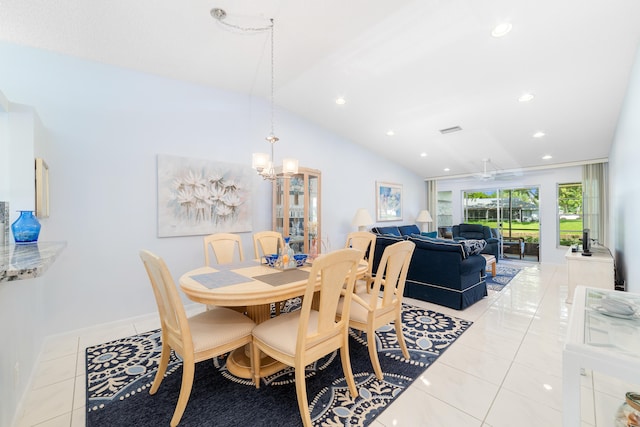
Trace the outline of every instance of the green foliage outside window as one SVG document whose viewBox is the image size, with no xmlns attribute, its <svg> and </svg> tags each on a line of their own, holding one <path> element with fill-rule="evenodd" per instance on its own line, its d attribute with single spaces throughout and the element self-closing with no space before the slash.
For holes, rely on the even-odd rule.
<svg viewBox="0 0 640 427">
<path fill-rule="evenodd" d="M 583 214 L 582 210 L 583 204 L 582 183 L 558 184 L 558 220 L 559 240 L 558 242 L 560 246 L 569 246 L 581 243 L 583 224 L 582 218 Z"/>
</svg>

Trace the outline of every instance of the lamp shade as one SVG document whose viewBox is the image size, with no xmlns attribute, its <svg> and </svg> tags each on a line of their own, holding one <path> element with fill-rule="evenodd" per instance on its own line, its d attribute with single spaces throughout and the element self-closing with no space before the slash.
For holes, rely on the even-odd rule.
<svg viewBox="0 0 640 427">
<path fill-rule="evenodd" d="M 420 211 L 415 221 L 419 223 L 422 223 L 433 222 L 433 220 L 428 210 L 424 210 Z"/>
<path fill-rule="evenodd" d="M 269 160 L 269 155 L 265 153 L 253 153 L 252 156 L 252 168 L 260 172 L 267 167 L 268 164 L 270 159 Z"/>
<path fill-rule="evenodd" d="M 356 213 L 352 221 L 352 225 L 358 227 L 360 231 L 365 231 L 366 226 L 371 225 L 374 223 L 367 209 L 363 208 L 359 208 Z"/>
<path fill-rule="evenodd" d="M 298 173 L 298 159 L 286 158 L 284 159 L 283 160 L 283 173 L 289 175 Z"/>
</svg>

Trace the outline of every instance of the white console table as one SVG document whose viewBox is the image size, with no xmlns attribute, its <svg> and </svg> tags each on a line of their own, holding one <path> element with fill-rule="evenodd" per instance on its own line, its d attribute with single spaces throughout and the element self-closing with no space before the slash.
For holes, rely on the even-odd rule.
<svg viewBox="0 0 640 427">
<path fill-rule="evenodd" d="M 640 384 L 640 319 L 637 314 L 626 318 L 603 314 L 603 308 L 599 303 L 604 298 L 615 298 L 633 304 L 640 310 L 640 294 L 610 290 L 580 287 L 575 290 L 575 297 L 571 312 L 568 330 L 563 352 L 563 427 L 581 427 L 580 395 L 581 369 L 594 370 L 610 376 L 616 377 L 630 383 Z M 620 404 L 624 402 L 624 395 L 620 395 Z"/>
<path fill-rule="evenodd" d="M 593 247 L 591 251 L 592 256 L 583 256 L 581 251 L 573 252 L 569 249 L 565 256 L 568 268 L 568 290 L 567 303 L 572 303 L 574 293 L 577 286 L 583 286 L 613 290 L 615 289 L 614 266 L 613 258 L 609 250 L 605 247 Z"/>
</svg>

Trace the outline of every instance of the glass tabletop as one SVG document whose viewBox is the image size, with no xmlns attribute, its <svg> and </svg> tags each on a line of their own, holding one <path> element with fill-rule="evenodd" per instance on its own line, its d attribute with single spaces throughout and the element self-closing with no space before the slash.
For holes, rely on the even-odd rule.
<svg viewBox="0 0 640 427">
<path fill-rule="evenodd" d="M 607 347 L 613 349 L 620 353 L 636 358 L 640 358 L 640 296 L 624 292 L 592 289 L 587 289 L 585 296 L 584 343 L 594 347 Z"/>
</svg>

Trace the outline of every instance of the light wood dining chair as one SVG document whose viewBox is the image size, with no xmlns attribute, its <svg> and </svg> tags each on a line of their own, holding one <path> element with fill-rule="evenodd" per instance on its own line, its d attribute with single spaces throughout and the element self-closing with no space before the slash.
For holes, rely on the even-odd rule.
<svg viewBox="0 0 640 427">
<path fill-rule="evenodd" d="M 245 345 L 251 342 L 251 333 L 255 323 L 246 316 L 227 308 L 215 307 L 187 319 L 177 287 L 163 259 L 144 249 L 140 254 L 151 283 L 160 315 L 162 348 L 159 366 L 149 393 L 153 395 L 157 392 L 166 372 L 172 348 L 183 360 L 183 369 L 181 385 L 177 403 L 170 424 L 173 427 L 178 425 L 185 411 L 192 387 L 195 370 L 195 363 L 215 357 Z"/>
<path fill-rule="evenodd" d="M 244 261 L 244 257 L 240 235 L 229 233 L 217 233 L 204 237 L 205 264 L 212 267 L 209 247 L 215 256 L 217 264 L 227 264 L 231 263 L 235 260 Z"/>
<path fill-rule="evenodd" d="M 402 310 L 402 299 L 408 270 L 413 252 L 416 244 L 409 241 L 401 241 L 386 247 L 381 257 L 371 291 L 358 291 L 353 295 L 350 304 L 346 298 L 342 298 L 338 307 L 339 316 L 349 317 L 349 327 L 366 332 L 369 355 L 377 378 L 383 380 L 383 375 L 378 358 L 376 345 L 375 330 L 393 321 L 403 356 L 408 359 L 409 355 L 403 335 L 401 314 Z"/>
<path fill-rule="evenodd" d="M 376 240 L 376 234 L 365 231 L 352 232 L 348 234 L 346 239 L 345 248 L 352 248 L 360 250 L 364 252 L 364 256 L 368 263 L 368 269 L 364 275 L 356 284 L 356 290 L 358 287 L 358 282 L 364 282 L 366 289 L 369 290 L 373 281 L 372 268 L 373 270 L 373 262 Z"/>
<path fill-rule="evenodd" d="M 350 364 L 348 341 L 348 316 L 343 320 L 336 317 L 336 308 L 342 295 L 346 303 L 345 309 L 347 314 L 353 289 L 358 265 L 362 257 L 362 252 L 354 249 L 342 249 L 317 258 L 312 266 L 303 300 L 301 309 L 272 318 L 256 326 L 253 332 L 253 369 L 256 388 L 260 387 L 260 377 L 259 364 L 261 351 L 275 359 L 295 368 L 295 381 L 298 404 L 304 427 L 312 426 L 306 391 L 305 366 L 334 351 L 339 348 L 343 371 L 351 394 L 355 399 L 357 391 Z M 314 299 L 315 290 L 319 292 Z"/>
<path fill-rule="evenodd" d="M 254 234 L 253 237 L 255 256 L 256 259 L 260 259 L 262 256 L 277 253 L 279 247 L 281 252 L 284 248 L 284 240 L 281 233 L 274 231 L 262 231 Z"/>
</svg>

